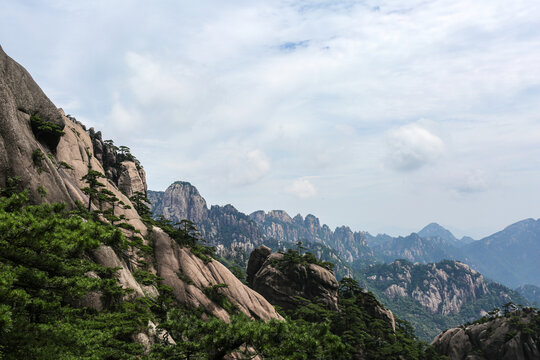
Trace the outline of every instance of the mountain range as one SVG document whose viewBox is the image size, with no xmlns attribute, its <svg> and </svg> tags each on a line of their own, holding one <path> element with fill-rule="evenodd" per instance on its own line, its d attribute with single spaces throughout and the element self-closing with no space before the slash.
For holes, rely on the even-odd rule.
<svg viewBox="0 0 540 360">
<path fill-rule="evenodd" d="M 373 236 L 366 232 L 353 232 L 348 226 L 341 226 L 332 230 L 312 214 L 291 216 L 282 210 L 256 211 L 248 215 L 240 212 L 231 205 L 207 207 L 206 202 L 194 186 L 187 182 L 176 182 L 163 192 L 148 191 L 154 215 L 162 215 L 177 222 L 185 218 L 194 222 L 212 246 L 216 246 L 226 265 L 232 263 L 239 268 L 245 267 L 247 257 L 254 247 L 264 244 L 274 251 L 294 249 L 302 249 L 314 253 L 317 258 L 337 264 L 335 270 L 338 277 L 353 276 L 366 288 L 374 292 L 386 306 L 413 325 L 418 336 L 425 340 L 430 340 L 443 330 L 461 323 L 474 320 L 506 302 L 529 304 L 535 301 L 492 280 L 515 286 L 497 264 L 500 243 L 507 243 L 506 234 L 511 231 L 516 253 L 528 254 L 534 247 L 530 235 L 523 226 L 510 226 L 502 232 L 476 242 L 468 237 L 457 239 L 450 231 L 435 223 L 431 223 L 418 232 L 404 237 L 393 237 L 383 234 Z M 520 271 L 516 263 L 516 270 L 509 274 L 531 281 L 535 280 L 523 273 L 516 275 Z M 490 252 L 475 248 L 481 246 L 489 248 Z M 512 258 L 504 260 L 511 264 Z M 487 274 L 486 280 L 482 274 Z"/>
<path fill-rule="evenodd" d="M 357 270 L 377 262 L 391 262 L 396 259 L 405 259 L 414 263 L 427 263 L 445 260 L 458 260 L 468 264 L 488 278 L 513 288 L 528 284 L 540 286 L 539 267 L 536 259 L 540 258 L 540 220 L 527 219 L 509 226 L 497 233 L 477 241 L 469 237 L 458 239 L 449 231 L 436 223 L 431 223 L 418 232 L 405 236 L 394 237 L 384 234 L 374 235 L 361 231 L 352 231 L 348 226 L 341 226 L 332 230 L 311 213 L 304 217 L 299 214 L 292 217 L 283 210 L 263 211 L 256 211 L 248 215 L 240 212 L 230 205 L 207 208 L 206 202 L 194 186 L 187 182 L 176 182 L 165 191 L 148 191 L 153 213 L 177 221 L 185 218 L 194 222 L 211 243 L 221 247 L 224 254 L 242 248 L 247 252 L 268 239 L 294 243 L 301 241 L 305 243 L 317 243 L 332 249 L 345 261 Z"/>
</svg>

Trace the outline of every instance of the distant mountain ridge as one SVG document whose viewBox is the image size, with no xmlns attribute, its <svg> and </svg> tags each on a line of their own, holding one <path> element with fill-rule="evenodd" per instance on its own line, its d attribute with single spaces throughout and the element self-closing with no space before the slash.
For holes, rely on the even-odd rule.
<svg viewBox="0 0 540 360">
<path fill-rule="evenodd" d="M 534 285 L 526 284 L 528 285 L 523 285 L 517 288 L 516 287 L 516 291 L 526 298 L 528 300 L 531 302 L 536 304 L 536 306 L 540 306 L 540 287 Z"/>
<path fill-rule="evenodd" d="M 465 236 L 458 240 L 449 230 L 434 222 L 429 224 L 417 233 L 420 237 L 427 238 L 437 237 L 442 239 L 454 246 L 459 247 L 470 243 L 474 241 L 471 237 Z"/>
<path fill-rule="evenodd" d="M 263 211 L 256 211 L 249 215 L 240 212 L 231 205 L 207 207 L 206 202 L 194 186 L 186 182 L 175 182 L 164 192 L 149 191 L 148 196 L 152 203 L 152 210 L 154 214 L 176 221 L 186 218 L 197 224 L 206 239 L 217 246 L 222 254 L 240 257 L 245 262 L 249 253 L 257 246 L 270 239 L 293 244 L 301 240 L 305 244 L 317 244 L 334 250 L 341 260 L 349 264 L 358 271 L 364 267 L 377 262 L 389 262 L 402 258 L 412 262 L 424 263 L 437 262 L 447 259 L 463 261 L 489 278 L 514 288 L 524 284 L 540 285 L 540 278 L 535 275 L 540 272 L 536 259 L 540 257 L 540 226 L 538 220 L 528 219 L 509 226 L 502 231 L 480 240 L 476 241 L 469 237 L 458 239 L 448 230 L 436 223 L 430 223 L 418 232 L 404 237 L 394 237 L 384 234 L 373 236 L 366 232 L 352 230 L 347 226 L 341 226 L 332 230 L 311 213 L 304 217 L 299 214 L 292 217 L 283 210 Z"/>
<path fill-rule="evenodd" d="M 540 267 L 539 263 L 540 255 L 540 219 L 526 219 L 508 226 L 501 231 L 463 247 L 463 251 L 467 254 L 465 261 L 488 277 L 503 283 L 513 288 L 526 284 L 540 285 Z"/>
</svg>

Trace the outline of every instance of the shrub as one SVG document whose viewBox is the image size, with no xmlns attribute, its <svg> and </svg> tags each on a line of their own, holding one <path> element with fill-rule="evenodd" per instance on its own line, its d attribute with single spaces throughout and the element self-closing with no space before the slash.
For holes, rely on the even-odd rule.
<svg viewBox="0 0 540 360">
<path fill-rule="evenodd" d="M 48 148 L 54 151 L 59 143 L 60 137 L 65 134 L 60 126 L 52 122 L 47 121 L 43 120 L 37 115 L 30 116 L 30 121 L 31 127 L 35 137 L 40 141 L 44 143 Z"/>
</svg>

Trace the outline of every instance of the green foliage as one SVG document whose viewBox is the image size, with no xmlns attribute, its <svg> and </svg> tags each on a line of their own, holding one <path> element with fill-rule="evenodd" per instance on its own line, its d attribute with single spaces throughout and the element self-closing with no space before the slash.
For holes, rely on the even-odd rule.
<svg viewBox="0 0 540 360">
<path fill-rule="evenodd" d="M 137 269 L 132 272 L 134 276 L 138 283 L 148 286 L 153 285 L 157 286 L 159 278 L 155 275 L 149 271 L 141 269 Z"/>
<path fill-rule="evenodd" d="M 147 197 L 143 192 L 137 191 L 129 198 L 140 217 L 148 217 L 151 215 L 151 211 L 149 206 L 150 202 Z"/>
<path fill-rule="evenodd" d="M 227 355 L 233 353 L 244 354 L 248 359 L 260 354 L 263 358 L 274 359 L 347 359 L 345 352 L 345 347 L 338 337 L 330 333 L 328 324 L 313 324 L 296 320 L 281 321 L 273 320 L 267 322 L 260 320 L 252 320 L 241 314 L 231 316 L 230 324 L 215 318 L 203 321 L 200 317 L 188 314 L 178 309 L 172 309 L 168 314 L 167 321 L 162 324 L 163 328 L 170 332 L 173 338 L 183 340 L 174 345 L 163 343 L 155 345 L 149 359 L 222 359 Z"/>
<path fill-rule="evenodd" d="M 310 252 L 306 252 L 304 255 L 300 254 L 298 250 L 289 249 L 288 251 L 284 253 L 282 259 L 274 261 L 273 265 L 281 268 L 285 267 L 289 267 L 298 264 L 302 265 L 306 267 L 310 264 L 314 264 L 322 267 L 328 270 L 332 271 L 334 267 L 333 263 L 326 261 L 321 261 L 316 258 L 315 255 Z"/>
<path fill-rule="evenodd" d="M 42 197 L 45 197 L 48 193 L 47 189 L 44 187 L 40 185 L 37 189 L 38 194 Z"/>
<path fill-rule="evenodd" d="M 94 170 L 89 166 L 88 173 L 81 178 L 81 179 L 89 185 L 81 190 L 88 195 L 89 199 L 88 206 L 88 211 L 92 210 L 91 209 L 91 205 L 94 199 L 98 198 L 100 193 L 100 189 L 106 186 L 98 180 L 101 178 L 105 178 L 105 175 L 99 172 Z"/>
<path fill-rule="evenodd" d="M 30 121 L 31 127 L 35 137 L 40 141 L 44 143 L 50 149 L 54 151 L 57 146 L 61 136 L 65 134 L 62 130 L 62 128 L 54 123 L 42 119 L 38 115 L 34 115 L 30 117 Z"/>
<path fill-rule="evenodd" d="M 73 169 L 73 167 L 67 163 L 63 161 L 60 161 L 58 165 L 58 169 L 62 168 L 69 169 Z"/>
<path fill-rule="evenodd" d="M 177 272 L 177 274 L 178 278 L 188 284 L 192 285 L 194 284 L 191 278 L 189 277 L 184 273 L 181 270 Z"/>
<path fill-rule="evenodd" d="M 215 255 L 215 249 L 216 248 L 202 245 L 201 242 L 205 242 L 194 223 L 188 220 L 183 220 L 178 223 L 173 223 L 161 216 L 157 219 L 146 218 L 146 223 L 153 226 L 154 225 L 159 227 L 164 231 L 179 245 L 189 247 L 192 253 L 201 259 L 206 263 L 210 263 Z"/>
<path fill-rule="evenodd" d="M 102 244 L 116 246 L 125 239 L 120 231 L 109 225 L 82 218 L 67 211 L 64 204 L 26 205 L 28 198 L 25 192 L 0 198 L 0 355 L 7 359 L 96 359 L 100 358 L 117 359 L 132 359 L 142 354 L 142 348 L 131 340 L 134 334 L 145 329 L 150 316 L 147 306 L 137 302 L 133 303 L 120 301 L 125 291 L 117 285 L 114 269 L 105 268 L 89 260 L 88 252 Z M 100 292 L 106 308 L 101 313 L 84 307 L 77 307 L 82 298 L 90 292 Z M 96 273 L 98 277 L 87 276 L 89 272 Z"/>
<path fill-rule="evenodd" d="M 221 283 L 223 284 L 217 284 L 206 287 L 203 289 L 203 293 L 210 299 L 215 303 L 219 305 L 229 313 L 237 312 L 237 307 L 232 304 L 228 299 L 226 295 L 220 290 L 224 288 L 228 288 L 227 284 Z"/>
<path fill-rule="evenodd" d="M 392 330 L 390 320 L 378 310 L 383 308 L 372 293 L 365 292 L 353 278 L 345 278 L 340 282 L 339 291 L 339 311 L 329 310 L 322 305 L 305 300 L 305 304 L 291 313 L 292 318 L 312 322 L 328 323 L 333 334 L 339 336 L 346 347 L 347 358 L 357 358 L 363 354 L 363 358 L 374 359 L 439 359 L 436 353 L 425 343 L 418 341 L 410 324 L 399 319 L 396 320 L 396 332 Z"/>
<path fill-rule="evenodd" d="M 22 182 L 20 177 L 19 176 L 15 176 L 11 177 L 11 176 L 7 178 L 5 188 L 0 188 L 0 196 L 7 197 L 9 197 L 18 193 L 22 192 Z"/>
<path fill-rule="evenodd" d="M 41 172 L 43 169 L 43 165 L 42 163 L 44 159 L 45 161 L 45 156 L 41 149 L 37 148 L 32 152 L 32 161 L 35 167 L 38 168 L 38 172 Z"/>
</svg>

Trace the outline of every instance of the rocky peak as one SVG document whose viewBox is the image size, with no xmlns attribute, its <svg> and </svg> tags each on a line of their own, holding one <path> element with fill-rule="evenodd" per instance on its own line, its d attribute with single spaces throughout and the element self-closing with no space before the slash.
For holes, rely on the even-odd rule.
<svg viewBox="0 0 540 360">
<path fill-rule="evenodd" d="M 418 232 L 418 236 L 426 238 L 433 237 L 438 237 L 442 239 L 451 243 L 455 243 L 457 240 L 453 234 L 448 230 L 438 224 L 433 222 L 424 227 L 423 229 Z"/>
<path fill-rule="evenodd" d="M 166 218 L 175 222 L 178 222 L 184 219 L 187 219 L 196 223 L 201 223 L 207 219 L 209 211 L 205 200 L 200 194 L 196 187 L 187 182 L 178 181 L 170 185 L 163 194 L 161 201 L 158 208 L 153 207 L 154 213 L 161 214 Z"/>
<path fill-rule="evenodd" d="M 136 192 L 147 193 L 146 173 L 136 158 L 132 154 L 119 153 L 117 147 L 110 141 L 103 141 L 101 130 L 96 132 L 94 128 L 91 128 L 87 131 L 92 143 L 93 155 L 100 163 L 107 178 L 113 182 L 125 195 L 129 197 L 133 196 Z"/>
<path fill-rule="evenodd" d="M 432 343 L 433 348 L 441 355 L 445 355 L 452 359 L 499 360 L 507 359 L 518 360 L 527 360 L 540 359 L 540 316 L 537 311 L 529 309 L 518 310 L 503 316 L 485 317 L 468 326 L 464 325 L 447 330 L 437 336 Z"/>
<path fill-rule="evenodd" d="M 338 283 L 333 272 L 314 263 L 304 263 L 291 261 L 284 253 L 271 253 L 270 249 L 264 246 L 260 246 L 252 252 L 248 264 L 248 280 L 251 287 L 266 298 L 269 302 L 287 309 L 293 309 L 302 303 L 300 298 L 321 302 L 330 309 L 337 310 L 338 293 L 337 295 Z"/>
<path fill-rule="evenodd" d="M 283 222 L 288 223 L 292 223 L 292 219 L 285 210 L 273 210 L 268 212 L 267 218 L 274 219 Z"/>
<path fill-rule="evenodd" d="M 304 222 L 305 225 L 312 234 L 315 234 L 320 227 L 320 222 L 318 218 L 311 214 L 308 214 L 305 219 Z"/>
<path fill-rule="evenodd" d="M 298 225 L 302 225 L 304 222 L 304 220 L 301 214 L 297 214 L 293 219 L 293 223 L 294 223 Z"/>
<path fill-rule="evenodd" d="M 259 210 L 254 212 L 249 215 L 251 219 L 258 223 L 262 223 L 264 222 L 266 217 L 266 213 L 263 210 Z"/>
</svg>

